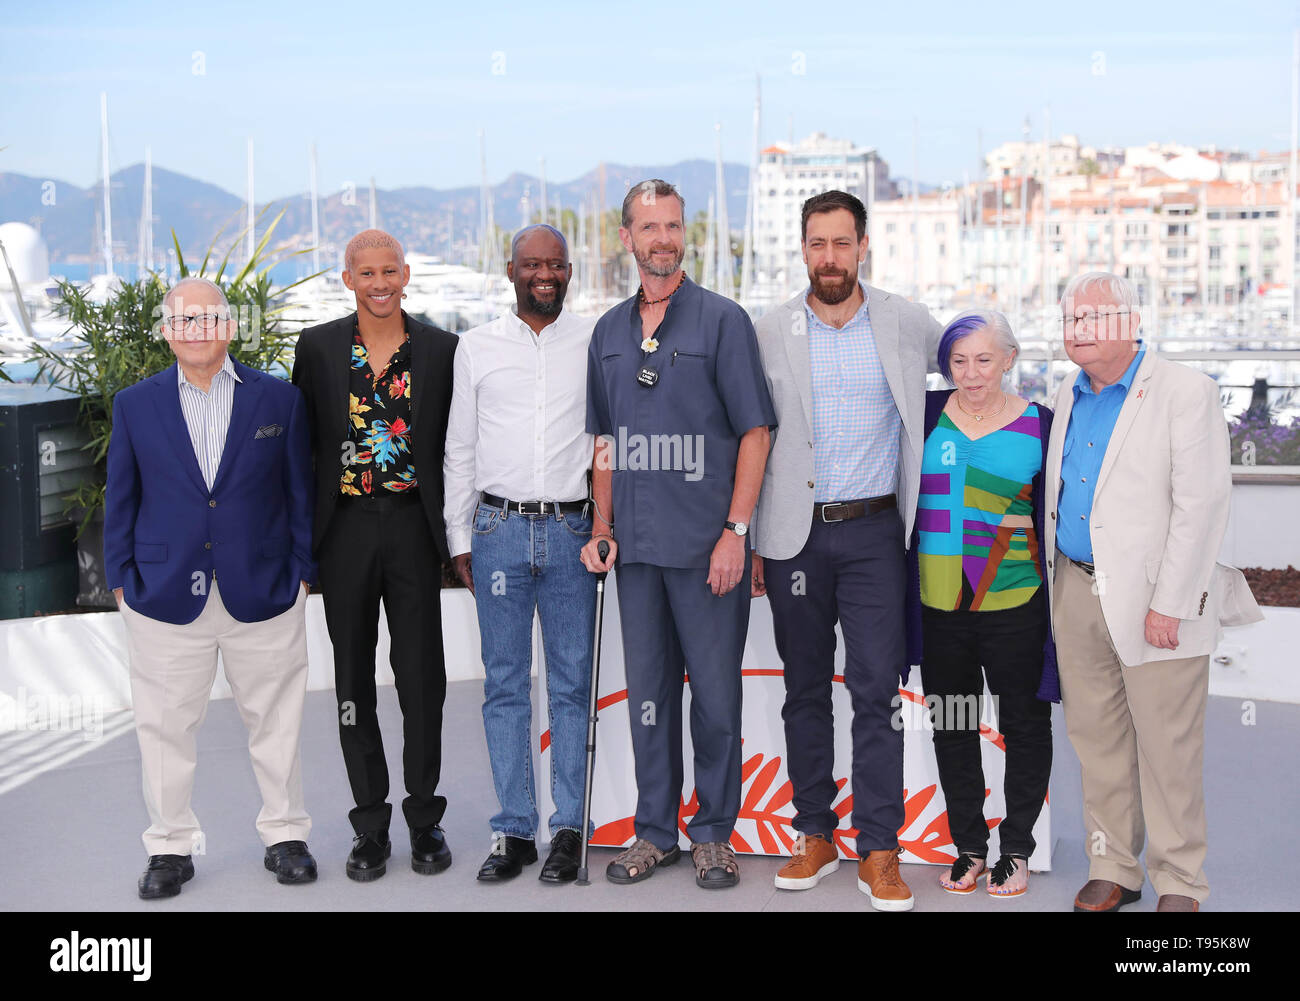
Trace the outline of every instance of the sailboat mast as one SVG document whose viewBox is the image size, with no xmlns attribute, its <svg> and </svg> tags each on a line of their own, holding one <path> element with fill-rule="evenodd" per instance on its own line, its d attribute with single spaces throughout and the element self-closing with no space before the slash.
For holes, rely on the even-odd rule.
<svg viewBox="0 0 1300 1001">
<path fill-rule="evenodd" d="M 102 187 L 103 237 L 103 253 L 106 276 L 110 278 L 114 276 L 112 248 L 112 234 L 109 165 L 108 122 L 107 97 L 106 92 L 101 92 L 101 141 Z"/>
<path fill-rule="evenodd" d="M 246 236 L 246 253 L 247 261 L 251 262 L 254 258 L 256 244 L 255 239 L 255 208 L 254 179 L 254 141 L 250 136 L 247 141 L 247 213 Z"/>
<path fill-rule="evenodd" d="M 753 140 L 747 193 L 742 254 L 742 266 L 740 300 L 743 304 L 747 304 L 752 296 L 755 259 L 754 241 L 756 230 L 756 191 L 760 153 L 761 101 L 761 76 L 756 74 L 756 85 L 753 118 Z"/>
<path fill-rule="evenodd" d="M 734 298 L 735 293 L 733 277 L 733 260 L 731 252 L 729 224 L 727 209 L 727 196 L 721 141 L 722 123 L 715 123 L 716 159 L 717 215 L 718 222 L 716 252 L 717 256 L 716 291 L 728 298 Z"/>
<path fill-rule="evenodd" d="M 142 277 L 152 269 L 154 253 L 152 223 L 153 219 L 152 198 L 152 170 L 151 147 L 146 147 L 143 193 L 139 240 L 139 248 L 138 277 Z"/>
<path fill-rule="evenodd" d="M 311 210 L 312 240 L 312 273 L 317 275 L 320 271 L 320 240 L 318 194 L 318 177 L 317 148 L 314 142 L 310 148 L 310 188 Z"/>
</svg>

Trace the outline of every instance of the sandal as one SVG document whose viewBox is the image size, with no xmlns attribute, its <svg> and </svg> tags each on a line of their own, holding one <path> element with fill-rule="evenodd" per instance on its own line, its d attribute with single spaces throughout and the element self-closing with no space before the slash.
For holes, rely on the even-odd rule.
<svg viewBox="0 0 1300 1001">
<path fill-rule="evenodd" d="M 667 866 L 677 861 L 681 855 L 680 849 L 676 844 L 666 852 L 659 849 L 649 841 L 638 838 L 632 845 L 617 855 L 607 866 L 606 875 L 609 881 L 618 884 L 632 884 L 650 877 L 658 866 Z"/>
<path fill-rule="evenodd" d="M 705 888 L 724 888 L 737 885 L 739 881 L 739 870 L 735 855 L 729 844 L 721 842 L 694 843 L 691 849 L 693 861 L 696 868 L 696 881 L 698 886 Z"/>
<path fill-rule="evenodd" d="M 974 892 L 978 879 L 986 870 L 986 857 L 962 851 L 954 862 L 949 873 L 940 875 L 939 880 L 941 887 L 947 892 L 964 895 Z"/>
<path fill-rule="evenodd" d="M 1003 854 L 988 875 L 987 887 L 988 893 L 992 896 L 1002 898 L 1018 896 L 1026 893 L 1028 888 L 1028 874 L 1027 857 L 1023 855 Z"/>
</svg>

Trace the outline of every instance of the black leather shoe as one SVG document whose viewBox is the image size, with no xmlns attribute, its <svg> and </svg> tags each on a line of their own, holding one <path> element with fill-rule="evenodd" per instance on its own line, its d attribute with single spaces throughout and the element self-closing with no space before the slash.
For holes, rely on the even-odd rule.
<svg viewBox="0 0 1300 1001">
<path fill-rule="evenodd" d="M 275 873 L 278 883 L 285 884 L 307 883 L 315 881 L 318 875 L 316 862 L 310 853 L 307 844 L 302 841 L 284 841 L 265 848 L 264 865 L 267 870 Z"/>
<path fill-rule="evenodd" d="M 550 852 L 539 875 L 539 880 L 550 883 L 568 883 L 576 880 L 580 861 L 581 843 L 579 832 L 571 829 L 562 829 L 552 838 Z"/>
<path fill-rule="evenodd" d="M 146 869 L 138 881 L 138 891 L 140 899 L 156 899 L 176 896 L 180 894 L 182 884 L 193 878 L 195 872 L 191 856 L 185 855 L 162 854 L 150 856 Z"/>
<path fill-rule="evenodd" d="M 533 839 L 519 838 L 497 833 L 493 850 L 481 866 L 477 874 L 478 881 L 495 882 L 503 882 L 513 878 L 521 872 L 524 865 L 531 864 L 537 861 L 537 852 Z"/>
<path fill-rule="evenodd" d="M 386 861 L 391 853 L 391 845 L 386 828 L 354 837 L 353 846 L 346 863 L 346 873 L 349 878 L 362 882 L 375 880 L 383 876 L 386 870 Z"/>
<path fill-rule="evenodd" d="M 421 874 L 433 874 L 443 871 L 451 865 L 452 857 L 446 842 L 444 831 L 437 825 L 411 830 L 411 864 L 414 871 Z"/>
</svg>

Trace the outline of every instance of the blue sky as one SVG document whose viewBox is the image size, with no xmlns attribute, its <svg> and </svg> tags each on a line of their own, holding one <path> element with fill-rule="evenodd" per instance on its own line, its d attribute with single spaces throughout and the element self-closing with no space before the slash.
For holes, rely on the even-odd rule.
<svg viewBox="0 0 1300 1001">
<path fill-rule="evenodd" d="M 151 144 L 155 163 L 243 192 L 246 139 L 255 139 L 258 201 L 306 189 L 309 143 L 318 143 L 322 190 L 375 180 L 381 188 L 478 184 L 478 129 L 486 131 L 489 176 L 495 183 L 515 169 L 535 173 L 545 155 L 549 180 L 569 180 L 598 162 L 661 163 L 714 155 L 714 122 L 721 122 L 727 160 L 749 161 L 755 72 L 763 75 L 763 144 L 816 129 L 878 148 L 896 175 L 911 175 L 913 120 L 919 122 L 918 174 L 932 184 L 976 174 L 980 129 L 985 149 L 1019 136 L 1026 114 L 1040 139 L 1048 106 L 1053 134 L 1076 133 L 1084 143 L 1125 145 L 1159 139 L 1246 149 L 1285 149 L 1289 139 L 1292 32 L 1300 22 L 1295 2 L 1179 3 L 844 3 L 805 9 L 797 3 L 658 3 L 637 8 L 600 3 L 400 5 L 392 2 L 295 4 L 268 1 L 203 6 L 180 2 L 5 4 L 0 41 L 0 169 L 90 185 L 98 170 L 99 93 L 109 93 L 112 167 L 138 162 Z"/>
</svg>

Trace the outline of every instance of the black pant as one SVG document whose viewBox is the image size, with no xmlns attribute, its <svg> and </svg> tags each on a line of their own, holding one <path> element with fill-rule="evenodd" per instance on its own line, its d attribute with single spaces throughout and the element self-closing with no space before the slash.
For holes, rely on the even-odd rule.
<svg viewBox="0 0 1300 1001">
<path fill-rule="evenodd" d="M 983 691 L 981 664 L 995 702 L 997 725 L 1003 734 L 1006 751 L 1004 790 L 1006 814 L 999 827 L 1001 853 L 1030 856 L 1035 846 L 1032 831 L 1048 790 L 1052 752 L 1050 703 L 1036 698 L 1042 672 L 1047 610 L 1043 587 L 1026 604 L 1005 610 L 943 611 L 923 607 L 923 637 L 922 680 L 934 727 L 935 752 L 953 841 L 958 851 L 986 855 L 989 832 L 983 814 L 984 789 L 979 728 L 979 709 Z"/>
<path fill-rule="evenodd" d="M 440 614 L 441 565 L 424 510 L 417 497 L 387 497 L 376 501 L 343 499 L 331 519 L 318 556 L 328 630 L 333 644 L 340 741 L 356 807 L 348 815 L 357 834 L 388 828 L 391 815 L 388 772 L 376 710 L 375 657 L 378 634 L 379 601 L 383 599 L 391 642 L 390 659 L 403 718 L 403 771 L 407 796 L 401 805 L 409 827 L 418 828 L 440 823 L 447 803 L 436 791 L 440 775 L 442 713 L 447 688 Z"/>
</svg>

